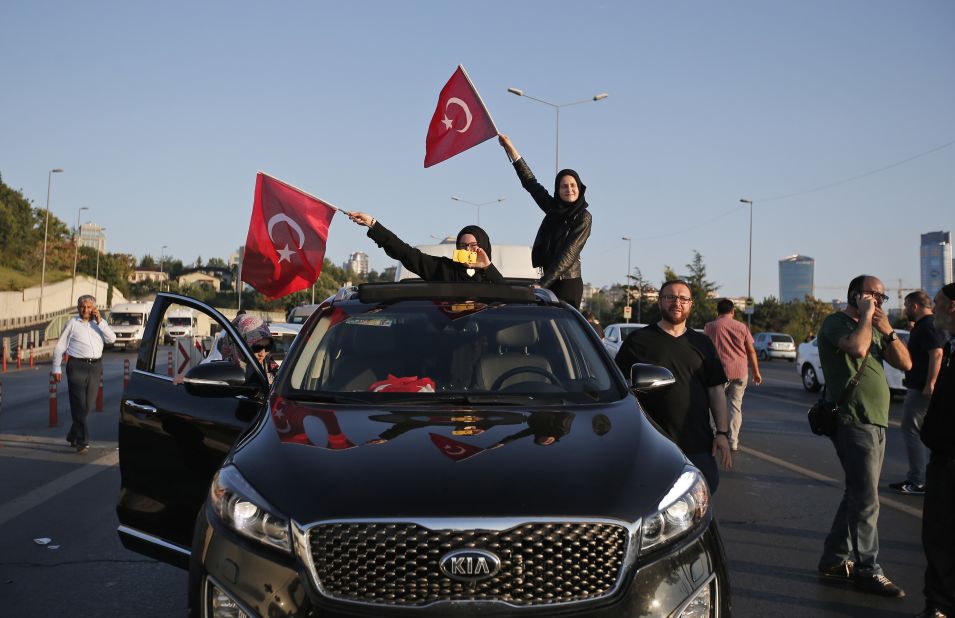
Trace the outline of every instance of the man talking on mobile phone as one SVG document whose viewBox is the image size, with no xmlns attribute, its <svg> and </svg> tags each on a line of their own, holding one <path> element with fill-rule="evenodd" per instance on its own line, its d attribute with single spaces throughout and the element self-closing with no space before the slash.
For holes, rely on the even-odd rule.
<svg viewBox="0 0 955 618">
<path fill-rule="evenodd" d="M 850 282 L 847 294 L 847 308 L 825 317 L 818 335 L 819 357 L 826 383 L 825 399 L 838 404 L 836 433 L 831 436 L 845 476 L 846 488 L 826 539 L 818 567 L 822 576 L 831 579 L 851 581 L 859 591 L 890 597 L 904 598 L 905 592 L 886 577 L 877 561 L 879 547 L 877 526 L 879 511 L 878 486 L 884 457 L 890 395 L 883 368 L 883 360 L 905 372 L 912 367 L 907 347 L 900 341 L 881 306 L 887 299 L 882 282 L 874 276 L 860 275 Z"/>
<path fill-rule="evenodd" d="M 103 371 L 101 360 L 104 344 L 114 344 L 116 337 L 109 325 L 102 319 L 96 306 L 96 298 L 84 294 L 77 299 L 77 316 L 68 321 L 54 348 L 52 374 L 58 384 L 62 378 L 62 361 L 64 353 L 68 354 L 66 373 L 72 421 L 66 440 L 80 454 L 87 454 L 90 442 L 86 419 L 95 402 Z"/>
</svg>

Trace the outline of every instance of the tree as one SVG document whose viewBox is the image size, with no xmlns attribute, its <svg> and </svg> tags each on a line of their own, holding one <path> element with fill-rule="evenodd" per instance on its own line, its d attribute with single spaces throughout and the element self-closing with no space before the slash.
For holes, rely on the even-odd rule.
<svg viewBox="0 0 955 618">
<path fill-rule="evenodd" d="M 154 258 L 150 255 L 146 253 L 141 260 L 138 268 L 141 270 L 154 270 L 158 269 L 158 265 Z"/>
<path fill-rule="evenodd" d="M 716 284 L 706 279 L 706 271 L 702 255 L 694 249 L 694 257 L 692 262 L 686 265 L 689 272 L 687 279 L 693 299 L 693 306 L 688 323 L 688 327 L 695 328 L 701 328 L 708 322 L 716 318 L 715 301 L 712 297 L 719 288 Z"/>
</svg>

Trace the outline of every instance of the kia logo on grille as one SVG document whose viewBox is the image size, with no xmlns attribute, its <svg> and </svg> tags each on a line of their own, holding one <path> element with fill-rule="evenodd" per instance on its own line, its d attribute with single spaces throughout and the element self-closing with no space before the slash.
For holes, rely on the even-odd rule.
<svg viewBox="0 0 955 618">
<path fill-rule="evenodd" d="M 492 552 L 478 549 L 458 549 L 450 552 L 442 557 L 439 564 L 442 572 L 450 578 L 458 581 L 473 582 L 484 580 L 493 576 L 499 571 L 501 564 L 500 558 Z"/>
</svg>

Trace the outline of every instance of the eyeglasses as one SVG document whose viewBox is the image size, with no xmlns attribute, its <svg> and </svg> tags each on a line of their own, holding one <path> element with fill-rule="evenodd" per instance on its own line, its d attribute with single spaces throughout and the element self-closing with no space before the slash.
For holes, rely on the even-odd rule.
<svg viewBox="0 0 955 618">
<path fill-rule="evenodd" d="M 255 344 L 251 346 L 251 351 L 254 353 L 265 351 L 270 351 L 272 347 L 271 344 Z"/>
<path fill-rule="evenodd" d="M 660 297 L 665 301 L 673 303 L 679 302 L 681 304 L 689 304 L 693 301 L 691 297 L 674 295 L 672 294 L 665 294 Z"/>
<path fill-rule="evenodd" d="M 869 290 L 862 290 L 860 294 L 867 294 L 871 296 L 877 303 L 881 304 L 888 300 L 890 296 L 875 291 Z"/>
</svg>

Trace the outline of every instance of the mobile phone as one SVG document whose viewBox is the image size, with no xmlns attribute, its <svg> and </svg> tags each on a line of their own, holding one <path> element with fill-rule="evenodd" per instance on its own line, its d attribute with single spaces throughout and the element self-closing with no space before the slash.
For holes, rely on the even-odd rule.
<svg viewBox="0 0 955 618">
<path fill-rule="evenodd" d="M 475 251 L 471 251 L 460 249 L 454 249 L 452 256 L 452 261 L 467 264 L 471 264 L 477 261 L 477 254 Z"/>
</svg>

